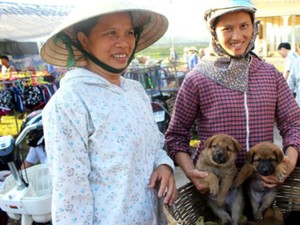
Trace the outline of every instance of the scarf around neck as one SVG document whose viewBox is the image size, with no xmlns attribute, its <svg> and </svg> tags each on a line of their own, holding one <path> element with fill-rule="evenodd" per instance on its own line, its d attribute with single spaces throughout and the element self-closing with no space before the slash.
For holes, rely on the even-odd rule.
<svg viewBox="0 0 300 225">
<path fill-rule="evenodd" d="M 217 83 L 227 88 L 238 91 L 243 92 L 248 92 L 248 82 L 249 66 L 251 62 L 251 56 L 250 52 L 254 49 L 255 42 L 258 32 L 258 22 L 254 22 L 253 27 L 253 33 L 248 46 L 245 51 L 244 54 L 238 57 L 233 57 L 228 54 L 223 48 L 217 40 L 215 32 L 213 30 L 211 31 L 212 35 L 211 45 L 210 46 L 207 55 L 202 58 L 200 62 L 195 68 L 198 71 Z"/>
</svg>

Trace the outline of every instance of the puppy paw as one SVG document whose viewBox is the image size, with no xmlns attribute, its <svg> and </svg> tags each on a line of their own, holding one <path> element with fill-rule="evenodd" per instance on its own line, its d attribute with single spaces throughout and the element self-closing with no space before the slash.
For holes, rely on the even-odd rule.
<svg viewBox="0 0 300 225">
<path fill-rule="evenodd" d="M 219 192 L 219 185 L 212 185 L 214 186 L 210 186 L 210 194 L 214 196 L 216 196 Z"/>
<path fill-rule="evenodd" d="M 218 207 L 222 207 L 225 203 L 225 197 L 220 195 L 217 196 L 217 201 L 216 199 Z"/>
<path fill-rule="evenodd" d="M 259 211 L 258 211 L 255 216 L 255 219 L 258 220 L 262 220 L 263 218 L 263 216 L 261 212 Z"/>
<path fill-rule="evenodd" d="M 275 170 L 275 174 L 278 180 L 280 181 L 284 181 L 286 177 L 288 169 L 288 168 L 287 164 L 283 163 L 281 163 L 278 165 L 277 166 Z"/>
<path fill-rule="evenodd" d="M 283 181 L 284 181 L 286 177 L 286 173 L 284 173 L 278 172 L 280 173 L 276 173 L 276 176 L 278 180 L 282 182 Z"/>
<path fill-rule="evenodd" d="M 225 219 L 222 221 L 222 225 L 231 225 L 232 223 L 230 219 Z"/>
<path fill-rule="evenodd" d="M 237 179 L 236 178 L 233 182 L 232 187 L 236 189 L 237 188 L 241 186 L 242 183 L 243 182 Z"/>
</svg>

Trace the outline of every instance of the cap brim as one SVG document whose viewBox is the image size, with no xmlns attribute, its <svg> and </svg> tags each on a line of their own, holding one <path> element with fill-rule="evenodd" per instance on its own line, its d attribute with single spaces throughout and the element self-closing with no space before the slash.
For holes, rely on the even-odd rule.
<svg viewBox="0 0 300 225">
<path fill-rule="evenodd" d="M 256 8 L 252 7 L 246 7 L 242 6 L 240 7 L 231 7 L 227 8 L 219 9 L 210 10 L 205 13 L 205 19 L 209 24 L 209 26 L 212 26 L 216 18 L 226 14 L 238 11 L 246 11 L 254 14 L 256 12 Z"/>
</svg>

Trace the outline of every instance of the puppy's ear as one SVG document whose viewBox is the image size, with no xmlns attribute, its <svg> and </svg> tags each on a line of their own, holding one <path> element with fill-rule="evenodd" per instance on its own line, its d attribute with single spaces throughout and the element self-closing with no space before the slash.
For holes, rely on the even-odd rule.
<svg viewBox="0 0 300 225">
<path fill-rule="evenodd" d="M 234 138 L 233 139 L 232 137 L 235 148 L 238 152 L 242 150 L 242 147 L 240 143 Z"/>
<path fill-rule="evenodd" d="M 276 160 L 278 164 L 283 160 L 284 156 L 284 155 L 282 151 L 279 147 L 276 146 L 274 149 L 274 153 L 276 157 Z"/>
<path fill-rule="evenodd" d="M 216 135 L 212 136 L 206 140 L 204 144 L 205 148 L 210 148 L 212 144 L 212 143 L 214 140 L 216 136 L 214 136 Z"/>
<path fill-rule="evenodd" d="M 253 163 L 254 155 L 255 155 L 255 151 L 252 147 L 246 154 L 246 161 L 251 164 Z"/>
</svg>

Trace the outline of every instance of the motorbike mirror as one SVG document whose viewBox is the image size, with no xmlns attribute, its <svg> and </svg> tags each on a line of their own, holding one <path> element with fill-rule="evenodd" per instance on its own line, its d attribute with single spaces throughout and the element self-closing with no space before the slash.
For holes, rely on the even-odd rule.
<svg viewBox="0 0 300 225">
<path fill-rule="evenodd" d="M 14 146 L 15 140 L 11 135 L 7 135 L 7 136 L 0 137 L 0 162 L 4 164 L 14 161 Z"/>
</svg>

